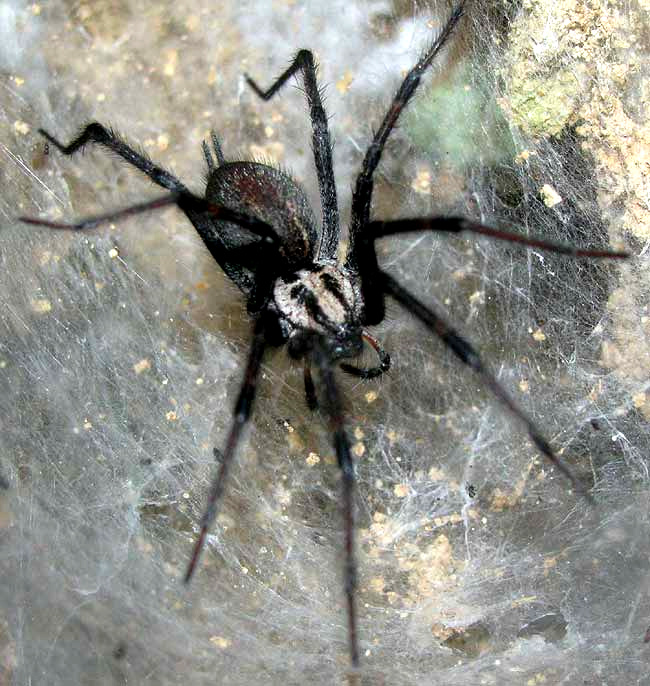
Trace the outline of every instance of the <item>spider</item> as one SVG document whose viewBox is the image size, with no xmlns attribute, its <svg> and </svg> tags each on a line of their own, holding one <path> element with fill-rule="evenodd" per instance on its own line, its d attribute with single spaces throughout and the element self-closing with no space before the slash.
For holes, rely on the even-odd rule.
<svg viewBox="0 0 650 686">
<path fill-rule="evenodd" d="M 390 369 L 390 357 L 367 329 L 384 320 L 386 294 L 398 302 L 446 345 L 462 363 L 473 369 L 509 412 L 523 424 L 536 448 L 570 481 L 577 492 L 589 496 L 567 465 L 560 461 L 541 432 L 494 377 L 471 344 L 455 330 L 445 316 L 415 297 L 379 266 L 374 242 L 384 236 L 420 231 L 476 234 L 579 258 L 627 258 L 627 252 L 576 248 L 489 227 L 461 217 L 404 218 L 390 221 L 370 220 L 374 174 L 392 130 L 416 91 L 425 72 L 450 39 L 463 16 L 464 2 L 458 3 L 442 29 L 403 80 L 367 150 L 353 190 L 347 254 L 341 264 L 337 259 L 340 238 L 339 215 L 328 124 L 317 81 L 317 67 L 311 50 L 299 50 L 289 67 L 264 91 L 247 75 L 247 83 L 262 100 L 270 100 L 293 76 L 302 75 L 312 128 L 312 143 L 322 207 L 322 224 L 319 228 L 305 194 L 289 175 L 268 165 L 250 161 L 227 161 L 216 133 L 202 146 L 208 173 L 205 197 L 194 195 L 181 181 L 127 144 L 115 132 L 93 121 L 67 146 L 40 128 L 39 133 L 64 155 L 72 155 L 91 142 L 109 149 L 169 192 L 161 197 L 73 223 L 63 223 L 21 216 L 22 222 L 57 229 L 90 229 L 102 223 L 176 204 L 193 224 L 217 263 L 243 293 L 252 323 L 252 341 L 224 450 L 215 452 L 219 465 L 211 486 L 184 581 L 191 580 L 214 519 L 244 427 L 251 417 L 262 360 L 267 347 L 287 345 L 289 356 L 303 363 L 305 397 L 310 410 L 322 403 L 341 473 L 344 538 L 344 592 L 347 609 L 347 638 L 351 669 L 359 668 L 359 643 L 357 623 L 354 506 L 355 475 L 339 387 L 333 370 L 337 363 L 345 373 L 364 379 L 376 378 Z M 377 353 L 377 366 L 362 368 L 345 361 L 361 354 L 365 342 Z M 317 370 L 321 393 L 316 392 L 311 367 Z"/>
</svg>

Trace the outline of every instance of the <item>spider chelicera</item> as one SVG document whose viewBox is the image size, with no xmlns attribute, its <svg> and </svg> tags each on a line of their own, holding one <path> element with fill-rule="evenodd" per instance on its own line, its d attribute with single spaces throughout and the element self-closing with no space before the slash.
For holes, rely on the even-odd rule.
<svg viewBox="0 0 650 686">
<path fill-rule="evenodd" d="M 285 173 L 259 162 L 226 160 L 216 134 L 211 135 L 212 151 L 205 141 L 202 148 L 209 171 L 204 199 L 193 194 L 179 180 L 123 141 L 117 134 L 98 123 L 91 123 L 67 146 L 41 128 L 40 133 L 63 154 L 71 155 L 90 142 L 103 145 L 170 192 L 159 198 L 70 224 L 21 216 L 23 222 L 58 229 L 89 229 L 101 223 L 175 204 L 185 213 L 224 272 L 243 292 L 253 324 L 252 341 L 224 452 L 215 451 L 220 463 L 211 487 L 185 581 L 191 579 L 213 521 L 242 432 L 251 415 L 261 363 L 266 347 L 287 344 L 290 356 L 303 361 L 306 402 L 312 410 L 319 402 L 311 370 L 315 366 L 321 386 L 320 400 L 327 418 L 342 478 L 345 563 L 344 582 L 348 624 L 348 643 L 351 667 L 359 666 L 353 497 L 355 478 L 340 394 L 332 367 L 341 360 L 358 357 L 366 341 L 378 355 L 378 365 L 365 369 L 341 361 L 340 366 L 346 373 L 366 379 L 379 376 L 390 368 L 390 359 L 366 328 L 380 323 L 385 317 L 385 294 L 395 299 L 450 348 L 459 359 L 475 371 L 508 411 L 522 422 L 535 446 L 584 495 L 589 497 L 568 467 L 560 461 L 543 435 L 490 372 L 470 343 L 457 333 L 444 316 L 412 295 L 378 265 L 374 244 L 380 237 L 416 231 L 468 232 L 579 258 L 626 258 L 629 253 L 575 248 L 492 228 L 458 217 L 407 218 L 390 221 L 370 221 L 374 174 L 387 141 L 401 113 L 416 92 L 423 75 L 449 39 L 463 15 L 463 2 L 457 5 L 439 35 L 405 77 L 365 155 L 353 192 L 347 255 L 342 265 L 337 262 L 340 234 L 338 206 L 327 117 L 321 101 L 313 55 L 309 50 L 300 50 L 289 67 L 266 91 L 246 76 L 247 83 L 260 98 L 270 100 L 295 74 L 302 74 L 312 127 L 312 142 L 322 206 L 322 227 L 318 226 L 303 190 Z"/>
</svg>

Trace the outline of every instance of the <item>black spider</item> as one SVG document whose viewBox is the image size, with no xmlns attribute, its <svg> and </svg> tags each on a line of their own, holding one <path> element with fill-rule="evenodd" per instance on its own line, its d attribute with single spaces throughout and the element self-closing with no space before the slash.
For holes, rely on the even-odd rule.
<svg viewBox="0 0 650 686">
<path fill-rule="evenodd" d="M 88 143 L 100 143 L 172 193 L 156 199 L 71 224 L 21 217 L 24 222 L 54 228 L 87 229 L 104 222 L 174 204 L 185 212 L 219 265 L 244 294 L 253 323 L 253 337 L 243 381 L 234 410 L 234 417 L 223 453 L 215 452 L 221 464 L 213 481 L 185 581 L 190 581 L 215 514 L 240 437 L 252 410 L 261 361 L 266 347 L 287 344 L 290 356 L 303 360 L 306 401 L 312 410 L 318 402 L 310 366 L 316 366 L 323 388 L 323 401 L 341 473 L 345 540 L 345 593 L 347 605 L 349 651 L 352 668 L 359 664 L 355 595 L 356 581 L 353 498 L 354 472 L 339 392 L 333 371 L 334 362 L 360 355 L 365 340 L 378 354 L 378 366 L 365 369 L 341 362 L 344 372 L 367 380 L 388 371 L 391 359 L 366 329 L 384 320 L 386 293 L 400 303 L 446 344 L 463 363 L 475 370 L 507 409 L 523 423 L 536 447 L 570 480 L 577 491 L 587 495 L 568 467 L 558 459 L 541 433 L 488 370 L 473 347 L 442 316 L 416 298 L 379 267 L 374 242 L 383 236 L 423 230 L 458 233 L 464 231 L 576 257 L 599 258 L 625 258 L 629 254 L 604 250 L 584 250 L 498 230 L 458 217 L 409 218 L 392 221 L 370 221 L 370 213 L 374 174 L 391 131 L 416 90 L 425 71 L 449 39 L 464 12 L 462 1 L 453 11 L 444 28 L 403 81 L 367 151 L 353 192 L 348 252 L 344 264 L 337 264 L 340 230 L 329 130 L 316 79 L 316 65 L 311 51 L 301 49 L 287 70 L 265 91 L 247 76 L 247 82 L 259 97 L 268 101 L 297 71 L 302 73 L 312 126 L 312 141 L 322 205 L 322 228 L 318 226 L 303 190 L 284 172 L 253 161 L 226 161 L 215 133 L 211 134 L 214 159 L 207 143 L 202 143 L 209 174 L 204 199 L 193 194 L 175 177 L 132 148 L 110 130 L 97 123 L 91 123 L 67 146 L 42 129 L 40 133 L 64 155 L 71 155 Z"/>
</svg>

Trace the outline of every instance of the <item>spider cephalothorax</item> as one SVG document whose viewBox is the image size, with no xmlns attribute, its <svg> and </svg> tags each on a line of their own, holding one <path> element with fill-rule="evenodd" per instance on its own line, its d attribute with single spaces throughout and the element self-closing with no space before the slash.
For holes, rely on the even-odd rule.
<svg viewBox="0 0 650 686">
<path fill-rule="evenodd" d="M 582 250 L 492 228 L 462 218 L 439 217 L 370 221 L 373 177 L 387 140 L 401 113 L 417 89 L 422 76 L 453 33 L 462 16 L 463 2 L 455 8 L 443 29 L 405 77 L 365 155 L 353 192 L 347 254 L 343 265 L 337 264 L 340 236 L 338 207 L 327 118 L 322 104 L 311 51 L 300 50 L 287 70 L 264 92 L 248 77 L 249 86 L 265 101 L 272 97 L 294 74 L 302 73 L 312 126 L 312 141 L 322 206 L 322 224 L 319 228 L 303 191 L 286 173 L 253 161 L 226 161 L 217 137 L 212 133 L 212 152 L 207 142 L 202 145 L 209 174 L 204 199 L 193 194 L 177 179 L 99 123 L 91 123 L 67 146 L 41 129 L 40 133 L 66 156 L 93 142 L 108 148 L 170 192 L 163 197 L 72 224 L 22 217 L 25 222 L 54 228 L 85 229 L 107 221 L 174 204 L 186 214 L 225 273 L 241 289 L 253 322 L 252 342 L 225 449 L 217 454 L 221 463 L 212 485 L 185 581 L 191 579 L 216 511 L 242 431 L 251 414 L 262 358 L 267 347 L 287 344 L 290 355 L 304 360 L 304 380 L 307 403 L 313 409 L 321 396 L 341 472 L 345 560 L 344 575 L 348 625 L 348 646 L 352 667 L 359 664 L 359 642 L 357 632 L 353 494 L 354 472 L 341 401 L 333 369 L 337 363 L 346 373 L 369 379 L 388 371 L 390 359 L 366 328 L 384 320 L 386 294 L 396 300 L 448 346 L 463 363 L 473 369 L 509 411 L 523 423 L 534 445 L 585 495 L 585 489 L 553 451 L 541 432 L 517 405 L 484 364 L 476 350 L 446 320 L 445 316 L 414 297 L 378 264 L 374 243 L 383 236 L 415 231 L 469 232 L 577 257 L 598 258 L 627 258 L 627 253 L 604 250 Z M 359 356 L 365 340 L 378 356 L 378 366 L 364 369 L 339 360 Z M 317 394 L 311 373 L 312 364 L 319 374 L 321 393 Z"/>
<path fill-rule="evenodd" d="M 362 346 L 361 303 L 359 293 L 343 270 L 335 265 L 323 265 L 293 273 L 288 276 L 277 279 L 274 285 L 272 299 L 273 307 L 280 320 L 280 326 L 289 338 L 298 331 L 310 331 L 337 341 L 338 345 L 336 357 L 354 357 L 360 353 Z"/>
</svg>

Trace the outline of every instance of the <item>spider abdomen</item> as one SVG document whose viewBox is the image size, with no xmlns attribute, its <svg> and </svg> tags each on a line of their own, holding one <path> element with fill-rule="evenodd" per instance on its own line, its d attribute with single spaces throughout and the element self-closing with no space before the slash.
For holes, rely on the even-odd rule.
<svg viewBox="0 0 650 686">
<path fill-rule="evenodd" d="M 255 217 L 271 225 L 281 240 L 280 253 L 288 266 L 296 268 L 313 261 L 319 238 L 319 233 L 312 209 L 302 188 L 289 176 L 280 170 L 264 164 L 246 161 L 224 163 L 210 172 L 205 194 L 208 201 Z M 236 224 L 229 222 L 217 222 L 220 239 L 230 242 L 239 237 L 243 244 L 251 241 L 251 234 Z"/>
</svg>

